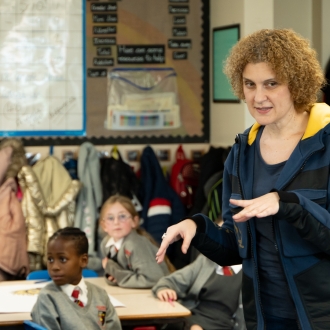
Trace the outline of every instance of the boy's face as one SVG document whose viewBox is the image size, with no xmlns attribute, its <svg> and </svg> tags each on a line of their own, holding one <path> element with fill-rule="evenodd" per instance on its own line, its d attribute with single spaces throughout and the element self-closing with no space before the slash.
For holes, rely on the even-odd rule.
<svg viewBox="0 0 330 330">
<path fill-rule="evenodd" d="M 88 258 L 87 254 L 78 255 L 73 241 L 64 239 L 58 237 L 58 238 L 52 240 L 48 243 L 47 250 L 47 268 L 50 276 L 55 284 L 59 286 L 67 284 L 77 285 L 80 281 L 82 277 L 82 269 L 87 266 Z"/>
</svg>

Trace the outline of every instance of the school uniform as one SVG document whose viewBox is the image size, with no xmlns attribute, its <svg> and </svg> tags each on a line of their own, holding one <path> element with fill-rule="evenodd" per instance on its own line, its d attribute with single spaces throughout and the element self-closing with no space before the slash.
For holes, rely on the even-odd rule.
<svg viewBox="0 0 330 330">
<path fill-rule="evenodd" d="M 200 325 L 203 329 L 214 330 L 245 329 L 244 320 L 243 326 L 235 327 L 235 320 L 233 316 L 235 312 L 238 312 L 242 275 L 240 270 L 237 270 L 237 275 L 234 271 L 231 276 L 223 276 L 223 272 L 222 267 L 218 266 L 213 262 L 200 254 L 197 259 L 189 265 L 167 276 L 160 279 L 152 289 L 154 296 L 157 297 L 157 292 L 164 289 L 172 289 L 177 293 L 178 301 L 192 312 L 192 315 L 186 319 L 185 329 L 189 329 L 194 324 Z"/>
<path fill-rule="evenodd" d="M 151 243 L 149 239 L 144 236 L 140 235 L 133 229 L 121 242 L 119 247 L 117 243 L 117 252 L 111 255 L 110 250 L 113 250 L 110 236 L 106 236 L 101 243 L 101 251 L 104 257 L 109 257 L 105 270 L 106 278 L 110 275 L 116 279 L 116 282 L 112 282 L 107 279 L 107 283 L 111 285 L 117 285 L 121 287 L 132 288 L 151 288 L 162 277 L 169 274 L 169 271 L 165 263 L 157 264 L 155 260 L 155 257 L 158 247 Z"/>
<path fill-rule="evenodd" d="M 121 330 L 122 327 L 114 307 L 111 303 L 108 295 L 105 290 L 95 285 L 85 281 L 85 287 L 81 285 L 81 289 L 85 294 L 85 298 L 81 299 L 86 302 L 81 306 L 77 303 L 69 295 L 66 288 L 63 289 L 52 282 L 40 290 L 38 299 L 31 312 L 32 320 L 48 329 L 55 330 L 77 329 L 82 330 L 98 329 L 107 330 Z"/>
</svg>

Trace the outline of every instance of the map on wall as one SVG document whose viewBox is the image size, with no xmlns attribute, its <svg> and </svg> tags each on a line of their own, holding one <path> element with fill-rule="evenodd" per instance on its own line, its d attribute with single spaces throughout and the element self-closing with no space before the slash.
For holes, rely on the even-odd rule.
<svg viewBox="0 0 330 330">
<path fill-rule="evenodd" d="M 86 134 L 84 61 L 85 1 L 81 0 L 0 0 L 0 136 L 79 136 Z"/>
</svg>

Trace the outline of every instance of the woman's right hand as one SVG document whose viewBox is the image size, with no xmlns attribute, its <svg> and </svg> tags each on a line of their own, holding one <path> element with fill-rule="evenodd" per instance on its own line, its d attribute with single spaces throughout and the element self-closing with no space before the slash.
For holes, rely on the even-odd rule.
<svg viewBox="0 0 330 330">
<path fill-rule="evenodd" d="M 191 219 L 187 219 L 182 221 L 175 225 L 168 227 L 166 234 L 163 238 L 159 249 L 156 255 L 156 259 L 157 263 L 161 263 L 165 257 L 166 251 L 169 245 L 181 238 L 183 239 L 183 241 L 181 249 L 184 254 L 186 254 L 192 240 L 196 233 L 197 224 Z"/>
<path fill-rule="evenodd" d="M 171 301 L 176 301 L 177 299 L 177 295 L 175 291 L 171 289 L 162 289 L 157 292 L 157 297 L 162 301 L 166 301 L 164 302 Z"/>
</svg>

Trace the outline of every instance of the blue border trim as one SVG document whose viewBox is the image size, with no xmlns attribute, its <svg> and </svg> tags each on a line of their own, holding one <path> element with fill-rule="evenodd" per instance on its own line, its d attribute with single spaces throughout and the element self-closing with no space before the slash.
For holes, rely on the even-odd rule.
<svg viewBox="0 0 330 330">
<path fill-rule="evenodd" d="M 82 42 L 82 75 L 82 94 L 83 92 L 82 101 L 83 105 L 82 114 L 83 126 L 82 130 L 60 130 L 48 131 L 40 130 L 32 131 L 34 130 L 18 131 L 0 131 L 0 136 L 3 137 L 61 137 L 74 136 L 72 137 L 86 136 L 86 122 L 87 118 L 86 99 L 86 93 L 87 89 L 86 84 L 86 37 L 86 4 L 84 0 L 80 0 L 82 1 L 82 36 L 81 34 Z"/>
<path fill-rule="evenodd" d="M 82 48 L 83 56 L 83 63 L 82 67 L 83 75 L 82 73 L 83 81 L 83 87 L 82 85 L 83 91 L 83 128 L 82 135 L 86 137 L 87 131 L 86 133 L 87 115 L 87 96 L 86 98 L 87 92 L 87 83 L 86 62 L 86 1 L 82 0 L 82 13 L 83 17 L 82 22 L 82 28 L 83 34 L 82 32 L 83 50 Z"/>
<path fill-rule="evenodd" d="M 62 145 L 80 145 L 87 141 L 95 145 L 124 144 L 152 144 L 193 143 L 208 143 L 210 136 L 210 123 L 209 125 L 210 115 L 209 111 L 210 103 L 210 93 L 209 82 L 210 76 L 209 67 L 210 53 L 209 55 L 210 39 L 210 7 L 209 0 L 201 0 L 202 6 L 202 25 L 201 29 L 202 39 L 202 88 L 202 112 L 203 134 L 202 136 L 172 136 L 148 137 L 116 137 L 86 137 L 88 136 L 80 137 L 73 136 L 34 138 L 22 138 L 23 146 L 37 146 Z"/>
</svg>

